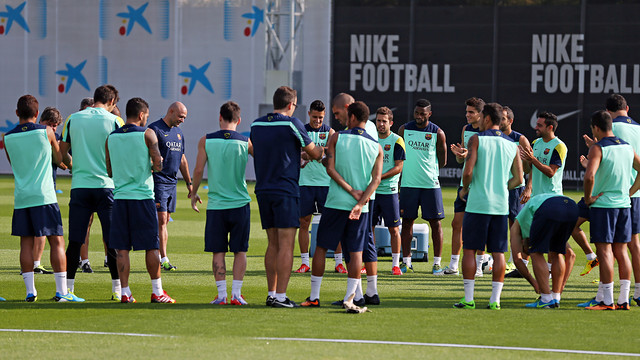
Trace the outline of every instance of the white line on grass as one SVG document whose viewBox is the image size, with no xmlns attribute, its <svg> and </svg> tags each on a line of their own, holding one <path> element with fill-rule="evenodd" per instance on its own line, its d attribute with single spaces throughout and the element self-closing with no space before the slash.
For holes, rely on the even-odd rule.
<svg viewBox="0 0 640 360">
<path fill-rule="evenodd" d="M 600 351 L 576 350 L 564 349 L 549 349 L 541 348 L 519 347 L 497 346 L 480 345 L 458 344 L 436 343 L 404 342 L 388 341 L 366 340 L 340 339 L 301 338 L 288 338 L 266 337 L 258 337 L 257 340 L 275 340 L 284 341 L 317 342 L 349 343 L 368 344 L 400 345 L 419 346 L 462 348 L 489 349 L 500 350 L 528 351 L 561 353 L 584 354 L 594 355 L 617 356 L 640 357 L 639 353 L 606 352 Z"/>
<path fill-rule="evenodd" d="M 121 336 L 144 337 L 174 337 L 158 334 L 129 333 L 107 332 L 81 331 L 59 330 L 53 330 L 31 329 L 0 329 L 0 332 L 14 332 L 37 333 L 47 333 L 70 334 L 78 334 L 101 335 L 112 335 Z"/>
</svg>

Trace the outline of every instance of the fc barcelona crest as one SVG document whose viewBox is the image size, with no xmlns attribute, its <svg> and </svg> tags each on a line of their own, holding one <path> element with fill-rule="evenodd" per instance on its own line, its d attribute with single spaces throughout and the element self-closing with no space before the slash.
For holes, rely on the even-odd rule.
<svg viewBox="0 0 640 360">
<path fill-rule="evenodd" d="M 319 135 L 319 139 L 323 140 L 326 139 L 326 133 L 320 133 Z"/>
<path fill-rule="evenodd" d="M 386 144 L 384 147 L 384 148 L 385 151 L 389 151 L 391 149 L 391 145 L 390 144 Z"/>
<path fill-rule="evenodd" d="M 430 140 L 432 139 L 432 135 L 431 133 L 427 133 L 426 135 L 425 133 L 425 138 L 426 140 Z"/>
<path fill-rule="evenodd" d="M 549 154 L 550 150 L 551 149 L 547 148 L 544 150 L 544 154 L 547 155 Z"/>
<path fill-rule="evenodd" d="M 181 136 L 182 135 L 178 134 L 177 135 L 178 140 L 181 140 Z"/>
</svg>

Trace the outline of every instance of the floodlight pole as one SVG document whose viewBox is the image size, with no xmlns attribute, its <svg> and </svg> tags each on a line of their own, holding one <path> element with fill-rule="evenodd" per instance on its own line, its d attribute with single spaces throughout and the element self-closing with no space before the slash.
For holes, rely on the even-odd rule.
<svg viewBox="0 0 640 360">
<path fill-rule="evenodd" d="M 303 18 L 305 7 L 304 0 L 265 0 L 265 23 L 266 37 L 265 46 L 266 70 L 286 70 L 288 74 L 288 85 L 293 87 L 293 79 L 294 67 L 297 55 L 296 46 L 297 33 L 301 30 L 300 26 Z M 288 67 L 284 67 L 287 62 Z"/>
</svg>

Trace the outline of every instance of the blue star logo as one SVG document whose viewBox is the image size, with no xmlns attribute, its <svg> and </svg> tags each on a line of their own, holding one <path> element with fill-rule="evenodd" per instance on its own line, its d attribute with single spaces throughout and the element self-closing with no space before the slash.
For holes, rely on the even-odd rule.
<svg viewBox="0 0 640 360">
<path fill-rule="evenodd" d="M 264 20 L 264 10 L 261 9 L 255 6 L 252 6 L 253 12 L 254 13 L 246 13 L 241 16 L 250 20 L 248 22 L 250 25 L 252 21 L 254 23 L 250 32 L 252 38 L 255 34 L 259 26 Z M 245 33 L 246 37 L 250 35 Z"/>
<path fill-rule="evenodd" d="M 7 18 L 6 27 L 4 33 L 8 34 L 14 22 L 19 25 L 28 33 L 30 32 L 28 25 L 22 15 L 22 12 L 26 4 L 26 1 L 21 4 L 15 8 L 14 8 L 9 5 L 5 5 L 6 11 L 0 12 L 0 18 Z M 1 21 L 4 22 L 4 20 Z"/>
<path fill-rule="evenodd" d="M 17 126 L 18 122 L 16 121 L 15 123 L 10 121 L 11 120 L 5 120 L 6 124 L 6 126 L 0 126 L 0 132 L 2 133 L 6 133 L 8 132 Z"/>
<path fill-rule="evenodd" d="M 128 23 L 125 36 L 129 36 L 130 33 L 136 22 L 145 30 L 150 34 L 152 33 L 149 25 L 143 14 L 147 7 L 149 3 L 147 2 L 141 6 L 137 9 L 135 9 L 131 6 L 127 5 L 128 12 L 121 12 L 117 14 L 117 16 L 123 18 L 125 23 L 128 18 Z"/>
<path fill-rule="evenodd" d="M 78 83 L 88 91 L 90 91 L 89 86 L 85 78 L 82 74 L 82 70 L 86 64 L 87 60 L 85 60 L 79 64 L 75 67 L 68 63 L 65 64 L 67 70 L 62 70 L 56 71 L 56 75 L 57 74 L 62 76 L 62 82 L 66 77 L 65 93 L 69 93 L 68 92 L 74 80 Z"/>
<path fill-rule="evenodd" d="M 210 82 L 206 76 L 205 73 L 210 65 L 211 63 L 210 61 L 205 64 L 199 68 L 198 68 L 193 65 L 189 64 L 190 71 L 184 71 L 177 74 L 180 76 L 185 77 L 185 83 L 190 81 L 187 79 L 191 79 L 188 89 L 188 92 L 185 91 L 186 87 L 187 86 L 183 87 L 182 93 L 185 94 L 190 95 L 195 87 L 196 83 L 200 82 L 209 92 L 214 93 L 214 91 Z"/>
</svg>

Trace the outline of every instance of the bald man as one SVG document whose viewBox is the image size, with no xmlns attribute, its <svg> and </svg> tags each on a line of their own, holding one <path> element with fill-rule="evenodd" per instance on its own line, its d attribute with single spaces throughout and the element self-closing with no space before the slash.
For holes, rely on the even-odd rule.
<svg viewBox="0 0 640 360">
<path fill-rule="evenodd" d="M 188 163 L 184 151 L 184 135 L 179 127 L 187 118 L 187 107 L 182 102 L 175 102 L 169 106 L 165 116 L 159 120 L 149 125 L 148 128 L 154 130 L 158 139 L 159 150 L 163 159 L 162 171 L 153 173 L 155 200 L 158 218 L 161 266 L 164 271 L 176 271 L 176 267 L 171 264 L 167 255 L 168 230 L 167 225 L 171 213 L 175 212 L 177 188 L 177 172 L 180 171 L 186 183 L 189 198 L 191 198 L 192 184 Z"/>
</svg>

